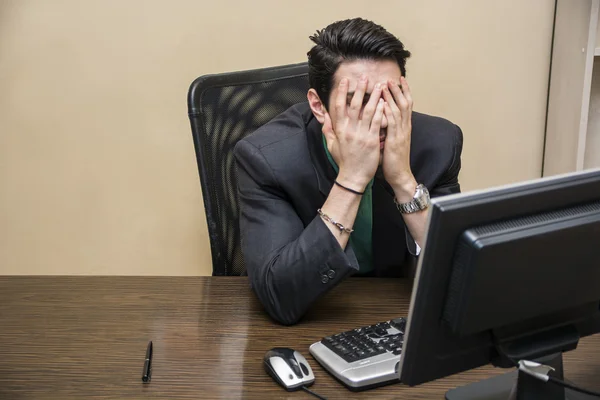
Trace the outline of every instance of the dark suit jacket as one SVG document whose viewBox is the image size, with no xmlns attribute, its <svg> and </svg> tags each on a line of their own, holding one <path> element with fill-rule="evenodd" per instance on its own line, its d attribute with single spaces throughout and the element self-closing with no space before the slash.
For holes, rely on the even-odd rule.
<svg viewBox="0 0 600 400">
<path fill-rule="evenodd" d="M 254 291 L 269 314 L 282 324 L 292 324 L 298 321 L 312 303 L 346 277 L 359 271 L 358 263 L 350 244 L 344 251 L 316 211 L 325 203 L 336 175 L 324 152 L 320 123 L 314 118 L 307 102 L 292 107 L 238 143 L 234 150 L 238 176 L 242 249 L 248 274 Z M 462 147 L 462 133 L 459 127 L 444 119 L 412 112 L 411 169 L 417 181 L 428 188 L 432 197 L 459 192 L 458 177 Z M 384 180 L 376 179 L 373 188 L 373 238 L 374 276 L 386 277 L 407 275 L 411 259 L 414 261 L 415 245 L 393 200 L 393 192 Z"/>
</svg>

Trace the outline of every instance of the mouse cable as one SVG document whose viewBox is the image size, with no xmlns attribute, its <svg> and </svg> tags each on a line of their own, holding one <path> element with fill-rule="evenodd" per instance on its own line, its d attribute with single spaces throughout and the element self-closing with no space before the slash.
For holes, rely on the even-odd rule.
<svg viewBox="0 0 600 400">
<path fill-rule="evenodd" d="M 308 393 L 318 398 L 319 399 L 323 400 L 327 400 L 327 399 L 321 396 L 307 388 L 308 387 L 302 386 L 302 389 Z"/>
<path fill-rule="evenodd" d="M 562 380 L 549 376 L 549 380 L 548 381 L 555 384 L 572 390 L 575 391 L 589 395 L 600 398 L 600 392 L 596 392 L 586 389 L 575 386 L 568 383 Z"/>
</svg>

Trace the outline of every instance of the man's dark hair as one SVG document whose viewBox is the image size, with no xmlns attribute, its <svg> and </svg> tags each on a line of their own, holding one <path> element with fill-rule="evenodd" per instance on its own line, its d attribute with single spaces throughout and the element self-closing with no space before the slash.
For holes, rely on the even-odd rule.
<svg viewBox="0 0 600 400">
<path fill-rule="evenodd" d="M 328 107 L 330 94 L 333 83 L 333 77 L 339 66 L 344 61 L 367 60 L 389 60 L 396 61 L 403 76 L 406 76 L 405 64 L 411 53 L 405 49 L 403 44 L 400 40 L 380 26 L 371 21 L 360 18 L 354 18 L 333 23 L 309 37 L 315 44 L 308 53 L 309 83 L 311 88 L 315 89 L 321 100 Z"/>
</svg>

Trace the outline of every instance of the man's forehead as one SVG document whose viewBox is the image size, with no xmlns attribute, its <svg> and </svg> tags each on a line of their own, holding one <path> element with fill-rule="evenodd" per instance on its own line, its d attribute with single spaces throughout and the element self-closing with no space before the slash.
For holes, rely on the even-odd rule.
<svg viewBox="0 0 600 400">
<path fill-rule="evenodd" d="M 370 92 L 373 87 L 378 83 L 385 84 L 388 80 L 392 80 L 400 86 L 400 81 L 399 77 L 371 77 L 367 76 L 368 80 L 368 91 Z M 348 79 L 348 91 L 353 92 L 358 85 L 360 77 L 357 78 L 348 76 L 342 76 L 334 80 L 334 84 L 335 86 L 339 85 L 340 81 L 344 77 Z"/>
<path fill-rule="evenodd" d="M 376 83 L 384 83 L 391 79 L 399 84 L 401 74 L 399 66 L 396 62 L 387 60 L 356 60 L 358 61 L 346 62 L 341 63 L 334 75 L 334 85 L 337 86 L 342 78 L 347 78 L 349 83 L 348 87 L 349 91 L 354 91 L 358 84 L 360 77 L 364 74 L 368 79 L 368 91 L 373 88 Z"/>
</svg>

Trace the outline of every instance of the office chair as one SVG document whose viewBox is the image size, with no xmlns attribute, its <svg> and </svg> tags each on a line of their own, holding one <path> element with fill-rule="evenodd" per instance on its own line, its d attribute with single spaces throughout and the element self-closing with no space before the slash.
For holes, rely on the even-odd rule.
<svg viewBox="0 0 600 400">
<path fill-rule="evenodd" d="M 252 70 L 201 76 L 192 83 L 188 92 L 188 109 L 199 172 L 211 248 L 213 265 L 213 276 L 245 275 L 246 271 L 241 251 L 237 183 L 233 150 L 237 142 L 291 106 L 304 101 L 309 87 L 307 62 Z"/>
</svg>

